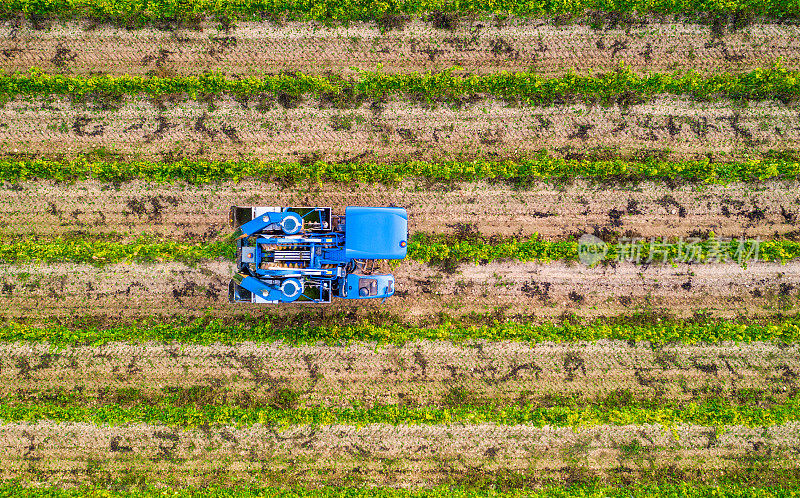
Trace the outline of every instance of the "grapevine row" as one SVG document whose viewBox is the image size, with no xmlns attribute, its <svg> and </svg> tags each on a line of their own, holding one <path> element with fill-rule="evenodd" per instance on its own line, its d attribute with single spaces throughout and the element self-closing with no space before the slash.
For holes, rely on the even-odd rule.
<svg viewBox="0 0 800 498">
<path fill-rule="evenodd" d="M 800 16 L 800 7 L 797 3 L 777 0 L 546 0 L 539 2 L 521 2 L 512 0 L 391 0 L 380 2 L 364 0 L 131 0 L 4 0 L 0 4 L 0 12 L 7 17 L 20 12 L 32 17 L 59 15 L 65 17 L 83 16 L 100 19 L 117 20 L 138 24 L 161 19 L 194 19 L 206 15 L 232 19 L 244 17 L 250 19 L 278 18 L 321 21 L 325 22 L 380 19 L 400 15 L 420 15 L 435 11 L 468 13 L 479 12 L 534 17 L 557 14 L 583 14 L 589 9 L 613 12 L 672 14 L 688 14 L 708 12 L 726 15 L 733 12 L 754 14 L 776 18 L 795 18 Z"/>
<path fill-rule="evenodd" d="M 635 240 L 613 244 L 601 244 L 607 251 L 603 261 L 628 261 L 640 263 L 658 263 L 695 261 L 707 263 L 733 261 L 743 265 L 752 260 L 780 262 L 784 263 L 800 256 L 800 241 L 777 239 L 762 241 L 747 239 L 716 239 L 713 235 L 708 239 L 689 242 L 677 239 L 658 238 Z M 464 261 L 479 263 L 505 259 L 545 262 L 556 261 L 573 261 L 579 258 L 579 243 L 573 240 L 549 241 L 535 235 L 527 239 L 514 238 L 487 242 L 476 237 L 468 240 L 460 240 L 455 236 L 418 233 L 411 237 L 409 244 L 409 257 L 420 262 L 451 266 Z"/>
<path fill-rule="evenodd" d="M 69 181 L 93 179 L 109 182 L 117 182 L 138 179 L 160 182 L 182 181 L 194 184 L 240 180 L 246 178 L 285 183 L 310 181 L 322 184 L 360 182 L 394 184 L 409 178 L 421 178 L 440 181 L 525 180 L 572 177 L 636 179 L 676 178 L 707 183 L 762 180 L 772 178 L 800 178 L 800 162 L 787 160 L 753 160 L 726 163 L 711 162 L 707 159 L 695 161 L 665 161 L 652 158 L 642 161 L 631 161 L 622 159 L 604 160 L 577 160 L 557 158 L 541 152 L 536 157 L 515 161 L 491 161 L 487 160 L 431 162 L 419 161 L 386 164 L 372 163 L 328 163 L 319 161 L 308 164 L 293 162 L 226 161 L 220 162 L 184 159 L 176 162 L 150 162 L 146 161 L 118 162 L 98 161 L 82 156 L 73 160 L 58 161 L 54 160 L 0 159 L 0 180 L 12 182 L 39 179 Z"/>
<path fill-rule="evenodd" d="M 382 98 L 392 95 L 421 95 L 428 99 L 454 99 L 476 95 L 487 95 L 539 104 L 552 104 L 561 99 L 579 98 L 585 101 L 606 103 L 623 102 L 629 103 L 658 94 L 687 95 L 697 99 L 726 98 L 740 99 L 795 98 L 800 94 L 800 72 L 787 70 L 777 63 L 771 67 L 755 69 L 741 74 L 719 73 L 703 75 L 693 70 L 688 72 L 656 73 L 640 76 L 624 66 L 600 76 L 572 74 L 549 78 L 533 72 L 503 72 L 481 75 L 454 75 L 452 71 L 398 74 L 388 74 L 377 71 L 361 71 L 357 78 L 349 80 L 334 76 L 311 76 L 298 73 L 258 77 L 226 78 L 222 73 L 208 73 L 197 76 L 172 77 L 114 76 L 80 76 L 43 73 L 39 68 L 32 68 L 29 73 L 0 74 L 0 96 L 66 94 L 79 97 L 89 94 L 116 95 L 159 95 L 184 93 L 194 99 L 200 94 L 208 95 L 225 93 L 241 95 L 280 94 L 299 96 L 308 94 L 336 96 L 352 91 L 352 98 Z"/>
<path fill-rule="evenodd" d="M 343 344 L 353 342 L 371 342 L 400 345 L 419 340 L 448 341 L 459 343 L 471 341 L 517 341 L 529 343 L 595 341 L 604 339 L 658 343 L 718 343 L 728 341 L 748 343 L 759 341 L 791 344 L 800 340 L 800 317 L 780 317 L 766 323 L 727 321 L 699 321 L 665 320 L 638 324 L 632 316 L 629 322 L 600 319 L 589 321 L 576 319 L 557 322 L 499 321 L 495 320 L 477 324 L 444 316 L 442 322 L 433 326 L 416 326 L 394 321 L 365 320 L 342 324 L 346 320 L 318 325 L 305 320 L 290 325 L 277 322 L 281 318 L 264 315 L 249 323 L 203 317 L 186 324 L 169 323 L 164 320 L 148 320 L 132 324 L 106 328 L 89 325 L 73 327 L 61 324 L 34 326 L 13 322 L 0 324 L 0 342 L 47 342 L 55 346 L 65 346 L 78 343 L 98 345 L 114 342 L 176 342 L 202 344 L 282 341 L 288 344 Z"/>
<path fill-rule="evenodd" d="M 644 402 L 635 401 L 622 406 L 610 407 L 594 404 L 580 405 L 573 403 L 543 407 L 532 404 L 497 405 L 493 404 L 468 405 L 460 404 L 447 408 L 401 404 L 378 405 L 370 408 L 343 408 L 309 407 L 280 408 L 271 406 L 241 406 L 226 404 L 184 404 L 177 395 L 164 395 L 159 399 L 127 406 L 106 403 L 94 404 L 76 394 L 61 392 L 47 399 L 25 401 L 11 395 L 0 398 L 0 420 L 7 422 L 45 420 L 60 422 L 89 422 L 97 424 L 120 425 L 132 423 L 162 424 L 183 427 L 218 425 L 250 426 L 256 424 L 285 427 L 293 425 L 353 425 L 380 424 L 403 425 L 410 424 L 493 423 L 507 425 L 527 424 L 537 427 L 584 427 L 596 425 L 630 425 L 659 424 L 666 427 L 682 424 L 713 426 L 739 425 L 753 427 L 779 425 L 800 420 L 800 396 L 795 395 L 784 402 L 761 406 L 731 403 L 728 398 L 712 398 L 698 402 L 680 403 L 672 401 Z"/>
<path fill-rule="evenodd" d="M 0 262 L 14 263 L 37 262 L 64 262 L 87 263 L 100 266 L 122 262 L 158 262 L 171 261 L 194 262 L 205 259 L 227 258 L 232 260 L 235 256 L 234 245 L 225 241 L 192 243 L 169 240 L 152 242 L 144 239 L 129 243 L 83 238 L 54 238 L 47 241 L 23 240 L 0 240 Z M 736 262 L 745 266 L 750 261 L 786 262 L 800 257 L 800 241 L 781 239 L 758 241 L 750 239 L 714 239 L 693 241 L 669 240 L 642 240 L 629 243 L 608 244 L 605 261 L 634 261 L 638 263 L 697 262 Z M 579 244 L 574 240 L 547 241 L 536 234 L 528 239 L 515 238 L 485 241 L 477 237 L 469 240 L 460 240 L 454 236 L 416 233 L 408 240 L 407 259 L 450 267 L 462 262 L 480 263 L 509 259 L 527 262 L 578 261 Z"/>
<path fill-rule="evenodd" d="M 171 489 L 167 496 L 175 498 L 191 498 L 200 495 L 212 498 L 394 498 L 596 498 L 786 498 L 799 496 L 791 487 L 746 485 L 733 482 L 718 484 L 683 482 L 666 482 L 662 483 L 640 483 L 628 486 L 593 484 L 573 484 L 566 486 L 551 485 L 541 488 L 507 489 L 503 491 L 459 486 L 445 486 L 421 489 L 388 488 L 328 487 L 315 488 L 269 487 L 265 488 L 249 487 L 226 488 L 216 485 L 200 488 L 187 487 Z M 128 486 L 109 483 L 103 486 L 66 488 L 32 488 L 17 484 L 5 484 L 0 487 L 0 495 L 10 497 L 51 498 L 161 498 L 165 496 L 164 488 L 151 485 L 131 491 L 122 491 Z"/>
</svg>

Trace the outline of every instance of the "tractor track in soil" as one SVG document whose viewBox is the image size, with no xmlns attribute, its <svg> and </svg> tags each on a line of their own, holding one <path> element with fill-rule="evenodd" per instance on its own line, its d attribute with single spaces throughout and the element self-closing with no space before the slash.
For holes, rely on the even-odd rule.
<svg viewBox="0 0 800 498">
<path fill-rule="evenodd" d="M 267 72 L 298 71 L 309 75 L 331 70 L 345 75 L 356 73 L 353 69 L 373 70 L 381 63 L 383 72 L 440 71 L 459 65 L 475 73 L 534 70 L 544 75 L 560 75 L 571 69 L 580 73 L 612 71 L 622 62 L 637 72 L 668 72 L 678 69 L 687 69 L 741 72 L 771 65 L 781 57 L 786 68 L 800 69 L 800 27 L 759 21 L 741 30 L 715 34 L 709 25 L 673 22 L 651 18 L 635 26 L 596 30 L 585 24 L 559 26 L 542 19 L 512 19 L 501 22 L 465 20 L 451 29 L 436 29 L 431 22 L 416 20 L 383 33 L 375 23 L 354 22 L 348 27 L 328 27 L 292 21 L 280 26 L 271 23 L 241 22 L 224 30 L 215 22 L 202 22 L 197 29 L 124 29 L 83 20 L 52 24 L 46 29 L 36 29 L 28 22 L 7 21 L 0 25 L 0 67 L 8 72 L 38 67 L 48 72 L 78 74 L 121 74 L 171 76 L 200 74 L 211 69 L 234 75 L 257 75 Z"/>
<path fill-rule="evenodd" d="M 17 477 L 29 482 L 67 485 L 84 484 L 99 479 L 110 481 L 132 476 L 174 485 L 204 485 L 242 480 L 248 484 L 273 485 L 369 484 L 400 487 L 436 485 L 454 479 L 489 477 L 494 473 L 515 472 L 527 475 L 526 484 L 535 485 L 550 479 L 577 481 L 595 478 L 631 481 L 665 474 L 703 480 L 733 472 L 748 473 L 757 464 L 761 483 L 780 482 L 780 472 L 796 470 L 796 449 L 800 444 L 800 426 L 796 423 L 767 427 L 726 426 L 721 428 L 682 424 L 670 430 L 658 425 L 604 425 L 579 429 L 485 424 L 397 426 L 371 424 L 361 427 L 336 425 L 319 427 L 297 426 L 282 430 L 258 425 L 240 428 L 225 426 L 184 430 L 157 425 L 133 424 L 116 427 L 42 421 L 0 425 L 0 446 L 6 450 L 0 460 L 3 478 Z"/>
<path fill-rule="evenodd" d="M 771 150 L 794 147 L 800 139 L 800 113 L 797 106 L 769 100 L 742 102 L 723 100 L 703 102 L 662 94 L 639 104 L 606 106 L 579 103 L 550 106 L 510 104 L 486 95 L 468 103 L 430 105 L 395 96 L 383 102 L 361 102 L 348 109 L 335 109 L 330 103 L 309 97 L 296 100 L 267 95 L 250 97 L 212 96 L 203 101 L 175 95 L 158 97 L 125 97 L 120 101 L 89 100 L 75 103 L 65 96 L 15 97 L 0 108 L 0 141 L 9 153 L 38 157 L 73 157 L 99 149 L 131 159 L 168 160 L 185 157 L 213 160 L 368 161 L 436 160 L 459 158 L 511 158 L 531 155 L 541 150 L 611 148 L 621 153 L 640 154 L 657 147 L 669 149 L 666 159 L 694 159 L 711 154 L 718 160 L 765 157 Z"/>
<path fill-rule="evenodd" d="M 566 313 L 587 317 L 612 316 L 659 309 L 677 317 L 694 317 L 699 311 L 713 317 L 766 316 L 795 309 L 800 299 L 800 262 L 778 263 L 750 263 L 746 269 L 735 263 L 636 266 L 631 263 L 620 263 L 615 266 L 588 268 L 580 264 L 497 262 L 480 265 L 465 262 L 452 274 L 444 273 L 438 268 L 406 260 L 393 270 L 397 280 L 395 297 L 385 303 L 350 303 L 339 300 L 328 305 L 306 305 L 310 307 L 369 312 L 385 311 L 421 323 L 443 311 L 458 317 L 473 312 L 507 315 L 530 315 L 543 319 L 557 319 Z M 252 313 L 293 314 L 297 308 L 227 304 L 227 284 L 234 271 L 233 263 L 225 261 L 202 261 L 190 266 L 180 263 L 118 264 L 101 267 L 70 263 L 2 265 L 1 317 L 8 320 L 38 323 L 84 317 L 107 324 L 121 323 L 152 316 L 201 317 L 212 308 L 214 316 L 230 319 Z"/>
<path fill-rule="evenodd" d="M 683 344 L 653 345 L 641 341 L 634 345 L 621 341 L 602 340 L 591 342 L 525 344 L 521 343 L 475 341 L 459 344 L 444 342 L 416 341 L 399 346 L 367 343 L 335 346 L 240 343 L 232 346 L 146 343 L 138 344 L 112 343 L 100 346 L 70 346 L 54 349 L 48 344 L 21 343 L 0 345 L 0 395 L 21 395 L 35 399 L 44 393 L 77 392 L 85 404 L 156 402 L 166 392 L 195 389 L 195 396 L 181 403 L 225 403 L 244 406 L 270 406 L 284 392 L 295 392 L 297 405 L 335 408 L 368 407 L 390 404 L 449 407 L 464 403 L 547 406 L 561 397 L 590 405 L 600 399 L 617 399 L 622 406 L 635 401 L 696 402 L 705 396 L 768 407 L 798 394 L 797 375 L 800 370 L 800 351 L 796 344 L 790 346 L 767 343 L 735 344 L 731 343 L 688 345 Z M 122 399 L 136 389 L 136 401 Z"/>
<path fill-rule="evenodd" d="M 708 237 L 710 230 L 718 237 L 799 238 L 800 230 L 800 183 L 796 180 L 768 180 L 755 183 L 705 184 L 669 184 L 659 181 L 612 185 L 579 179 L 534 182 L 522 189 L 503 181 L 441 183 L 409 178 L 396 186 L 345 184 L 331 185 L 301 184 L 293 187 L 251 180 L 195 186 L 162 184 L 134 181 L 111 185 L 96 181 L 65 183 L 29 180 L 0 188 L 0 217 L 5 235 L 41 238 L 57 236 L 95 238 L 132 241 L 144 235 L 183 241 L 214 241 L 233 231 L 228 225 L 228 210 L 231 205 L 301 206 L 315 205 L 332 207 L 335 213 L 343 213 L 347 205 L 399 205 L 409 212 L 409 232 L 461 234 L 472 231 L 487 236 L 530 236 L 536 233 L 552 241 L 590 233 L 602 236 L 655 237 Z"/>
</svg>

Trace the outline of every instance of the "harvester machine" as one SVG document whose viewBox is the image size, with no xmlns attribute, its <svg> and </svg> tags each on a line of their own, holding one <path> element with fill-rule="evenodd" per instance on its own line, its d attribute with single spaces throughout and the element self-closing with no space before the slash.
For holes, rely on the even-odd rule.
<svg viewBox="0 0 800 498">
<path fill-rule="evenodd" d="M 330 303 L 333 296 L 346 299 L 387 298 L 395 293 L 393 274 L 375 274 L 376 260 L 406 258 L 408 232 L 406 209 L 394 207 L 346 207 L 344 215 L 333 215 L 329 207 L 245 207 L 231 206 L 229 220 L 234 232 L 237 272 L 229 283 L 229 301 L 253 303 Z"/>
</svg>

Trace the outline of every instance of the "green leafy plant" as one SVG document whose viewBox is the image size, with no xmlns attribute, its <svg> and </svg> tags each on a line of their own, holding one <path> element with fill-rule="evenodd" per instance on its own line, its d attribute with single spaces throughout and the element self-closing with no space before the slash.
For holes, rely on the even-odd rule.
<svg viewBox="0 0 800 498">
<path fill-rule="evenodd" d="M 233 244 L 220 240 L 202 243 L 194 243 L 163 240 L 142 239 L 129 243 L 89 238 L 56 238 L 45 241 L 28 240 L 17 238 L 9 241 L 0 237 L 0 261 L 13 262 L 73 262 L 103 265 L 127 261 L 148 262 L 178 261 L 189 262 L 220 258 L 234 259 L 236 250 Z M 452 265 L 463 262 L 478 262 L 510 259 L 521 261 L 574 261 L 578 259 L 578 242 L 574 240 L 547 241 L 536 234 L 526 239 L 514 238 L 486 241 L 481 239 L 457 240 L 451 236 L 416 233 L 409 238 L 406 258 L 424 263 Z M 696 243 L 701 260 L 707 260 L 712 253 L 717 252 L 736 262 L 740 256 L 755 255 L 755 241 L 747 239 L 742 247 L 737 239 L 722 241 L 714 238 Z M 800 257 L 800 242 L 786 239 L 759 241 L 758 260 L 784 262 Z M 680 241 L 660 242 L 660 246 L 651 245 L 649 240 L 635 243 L 643 262 L 652 256 L 654 261 L 673 261 L 685 256 L 685 246 Z M 610 244 L 607 257 L 612 260 L 623 252 L 623 244 Z"/>
<path fill-rule="evenodd" d="M 80 395 L 61 393 L 57 400 L 37 400 L 33 402 L 20 400 L 14 395 L 0 397 L 0 419 L 7 422 L 26 420 L 76 421 L 115 425 L 139 422 L 187 427 L 210 425 L 246 425 L 261 424 L 285 427 L 292 425 L 325 425 L 338 424 L 361 425 L 383 423 L 394 425 L 409 424 L 494 423 L 506 425 L 526 424 L 535 426 L 581 427 L 605 424 L 626 425 L 658 424 L 669 427 L 679 424 L 710 426 L 741 425 L 752 427 L 778 425 L 800 420 L 800 396 L 795 396 L 782 403 L 775 403 L 767 407 L 735 404 L 725 398 L 714 398 L 690 403 L 636 401 L 612 408 L 591 404 L 581 405 L 572 403 L 543 407 L 532 404 L 513 404 L 505 405 L 483 404 L 476 405 L 460 404 L 445 408 L 399 404 L 379 405 L 367 408 L 335 408 L 295 406 L 290 408 L 274 406 L 244 407 L 225 404 L 178 404 L 178 395 L 165 395 L 156 401 L 126 405 L 87 403 Z"/>
<path fill-rule="evenodd" d="M 797 496 L 789 481 L 782 486 L 756 486 L 736 483 L 674 482 L 639 483 L 627 486 L 613 486 L 596 483 L 559 485 L 549 485 L 538 489 L 525 487 L 502 491 L 474 486 L 440 486 L 422 489 L 335 487 L 307 488 L 277 487 L 223 487 L 215 485 L 198 488 L 186 487 L 166 490 L 151 483 L 138 489 L 126 491 L 108 489 L 125 489 L 130 486 L 115 486 L 113 482 L 108 485 L 93 487 L 86 486 L 71 488 L 34 488 L 12 483 L 0 485 L 0 495 L 39 498 L 160 498 L 166 495 L 176 498 L 188 498 L 200 495 L 215 498 L 357 498 L 365 497 L 386 498 L 539 498 L 551 497 L 562 498 L 714 498 L 723 496 L 730 498 L 780 498 Z"/>
<path fill-rule="evenodd" d="M 79 97 L 89 94 L 112 96 L 145 94 L 152 96 L 183 93 L 192 98 L 202 95 L 228 93 L 242 95 L 255 95 L 266 93 L 296 96 L 307 94 L 337 96 L 351 88 L 355 96 L 377 98 L 389 95 L 423 95 L 429 99 L 445 100 L 483 94 L 540 104 L 552 104 L 558 99 L 572 99 L 604 102 L 610 104 L 629 99 L 631 95 L 647 98 L 657 94 L 685 95 L 698 99 L 724 98 L 747 99 L 787 98 L 800 96 L 800 72 L 787 70 L 778 62 L 770 67 L 754 69 L 746 73 L 716 73 L 706 76 L 693 70 L 686 72 L 656 73 L 640 76 L 622 64 L 615 70 L 600 76 L 582 75 L 571 73 L 558 77 L 545 77 L 533 72 L 502 72 L 479 75 L 454 75 L 452 69 L 440 72 L 388 74 L 378 71 L 362 71 L 355 80 L 346 80 L 338 76 L 311 76 L 300 73 L 258 77 L 227 78 L 221 73 L 207 73 L 197 76 L 176 77 L 110 76 L 80 76 L 45 73 L 34 67 L 26 73 L 0 74 L 0 96 L 68 94 Z"/>
<path fill-rule="evenodd" d="M 536 157 L 517 161 L 493 161 L 485 160 L 432 162 L 418 161 L 385 164 L 375 163 L 328 163 L 320 161 L 309 164 L 280 162 L 179 160 L 175 162 L 133 161 L 129 162 L 94 160 L 85 156 L 65 161 L 0 158 L 0 180 L 13 181 L 36 179 L 67 181 L 94 179 L 109 182 L 116 182 L 137 179 L 168 183 L 179 181 L 195 184 L 230 181 L 253 178 L 265 181 L 329 183 L 373 183 L 394 184 L 406 178 L 421 178 L 431 180 L 455 182 L 485 180 L 528 180 L 585 177 L 603 180 L 611 178 L 636 180 L 654 178 L 681 179 L 714 183 L 800 177 L 800 162 L 784 159 L 718 163 L 707 160 L 674 162 L 649 159 L 645 161 L 613 160 L 577 160 L 556 158 L 540 152 Z"/>
<path fill-rule="evenodd" d="M 219 19 L 245 19 L 284 18 L 290 20 L 315 20 L 328 23 L 355 20 L 379 20 L 398 15 L 420 15 L 434 11 L 449 13 L 467 13 L 482 12 L 531 17 L 558 14 L 581 15 L 590 9 L 618 13 L 688 14 L 705 12 L 720 15 L 732 13 L 753 15 L 753 13 L 774 18 L 794 18 L 800 16 L 800 8 L 795 3 L 776 0 L 683 0 L 551 0 L 540 2 L 520 2 L 512 0 L 473 0 L 458 2 L 447 0 L 411 0 L 376 2 L 368 0 L 317 0 L 310 2 L 299 0 L 259 0 L 255 1 L 233 0 L 158 0 L 136 1 L 70 0 L 3 0 L 0 4 L 0 13 L 7 16 L 20 12 L 32 17 L 45 18 L 56 15 L 64 17 L 88 16 L 93 18 L 114 20 L 135 26 L 162 19 L 191 21 L 200 16 L 213 16 Z"/>
<path fill-rule="evenodd" d="M 758 341 L 789 343 L 800 340 L 800 317 L 778 318 L 763 323 L 736 321 L 639 320 L 635 315 L 622 320 L 569 320 L 537 323 L 521 320 L 499 320 L 486 317 L 469 317 L 458 319 L 443 315 L 439 323 L 433 326 L 420 327 L 389 319 L 365 319 L 346 323 L 344 319 L 315 324 L 305 320 L 295 323 L 287 323 L 280 318 L 263 315 L 258 320 L 233 322 L 206 316 L 185 325 L 162 320 L 147 320 L 137 323 L 107 327 L 79 324 L 71 326 L 55 323 L 39 327 L 10 321 L 0 325 L 0 340 L 5 342 L 28 341 L 45 341 L 55 346 L 82 343 L 97 345 L 117 341 L 147 342 L 152 341 L 210 344 L 217 343 L 233 344 L 247 341 L 262 342 L 281 341 L 292 344 L 368 342 L 402 344 L 418 340 L 440 340 L 460 343 L 477 340 L 494 341 L 519 341 L 528 343 L 590 341 L 605 339 L 659 343 L 715 343 L 730 341 L 747 343 Z"/>
</svg>

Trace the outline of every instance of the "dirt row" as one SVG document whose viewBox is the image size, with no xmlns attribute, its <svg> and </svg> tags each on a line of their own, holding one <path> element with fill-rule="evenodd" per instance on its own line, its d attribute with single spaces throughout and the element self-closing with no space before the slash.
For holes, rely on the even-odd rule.
<svg viewBox="0 0 800 498">
<path fill-rule="evenodd" d="M 590 343 L 546 343 L 531 345 L 508 342 L 473 342 L 461 345 L 443 342 L 416 341 L 402 346 L 361 344 L 342 346 L 288 346 L 280 344 L 242 343 L 235 346 L 210 346 L 145 343 L 140 345 L 117 343 L 94 347 L 74 346 L 56 350 L 45 344 L 3 344 L 0 348 L 0 394 L 39 397 L 61 391 L 77 393 L 89 403 L 139 404 L 148 399 L 154 400 L 168 392 L 181 392 L 179 404 L 227 403 L 245 407 L 272 405 L 284 406 L 367 407 L 383 404 L 405 404 L 443 407 L 487 403 L 549 406 L 559 396 L 590 404 L 602 398 L 615 400 L 622 406 L 635 400 L 700 401 L 705 396 L 726 397 L 736 404 L 768 406 L 797 394 L 800 368 L 800 345 L 780 346 L 770 343 L 702 345 L 656 345 L 603 340 Z"/>
<path fill-rule="evenodd" d="M 600 426 L 582 429 L 493 425 L 405 426 L 369 425 L 359 428 L 352 426 L 294 427 L 281 431 L 258 425 L 246 428 L 220 427 L 186 430 L 139 424 L 114 427 L 77 423 L 34 422 L 0 425 L 0 446 L 5 450 L 0 458 L 0 480 L 17 478 L 35 483 L 70 484 L 153 481 L 175 485 L 229 484 L 236 481 L 261 485 L 340 485 L 429 486 L 453 480 L 466 483 L 506 476 L 531 486 L 549 479 L 582 481 L 597 477 L 619 483 L 645 478 L 707 479 L 726 474 L 746 478 L 748 472 L 758 471 L 761 484 L 774 483 L 783 476 L 797 474 L 796 450 L 800 444 L 800 426 L 796 423 L 767 427 L 727 426 L 721 432 L 712 427 L 685 425 L 669 430 L 657 425 Z"/>
<path fill-rule="evenodd" d="M 553 241 L 592 232 L 603 237 L 616 235 L 631 237 L 708 237 L 711 230 L 719 237 L 799 238 L 800 230 L 800 183 L 796 180 L 771 180 L 762 182 L 695 186 L 648 182 L 626 185 L 606 185 L 578 179 L 567 182 L 535 182 L 522 188 L 503 182 L 477 182 L 427 185 L 424 181 L 407 180 L 392 188 L 380 185 L 299 185 L 292 187 L 275 183 L 248 181 L 191 187 L 135 181 L 113 185 L 92 181 L 68 184 L 49 182 L 22 182 L 0 188 L 0 217 L 6 236 L 41 237 L 65 236 L 102 237 L 113 235 L 126 242 L 147 235 L 187 241 L 217 240 L 231 232 L 227 218 L 230 205 L 297 206 L 329 206 L 342 215 L 348 205 L 399 205 L 409 210 L 409 232 L 498 235 L 505 236 L 538 234 Z"/>
<path fill-rule="evenodd" d="M 610 266 L 589 268 L 581 264 L 498 262 L 483 265 L 461 264 L 452 275 L 437 268 L 406 260 L 393 271 L 397 279 L 395 296 L 385 303 L 350 303 L 338 299 L 329 305 L 312 306 L 366 313 L 385 311 L 422 324 L 440 312 L 458 316 L 472 312 L 493 313 L 498 317 L 525 315 L 528 319 L 561 317 L 565 312 L 587 317 L 629 314 L 633 312 L 660 310 L 679 317 L 691 317 L 697 314 L 714 317 L 761 316 L 791 311 L 800 304 L 800 262 L 780 263 L 750 263 L 745 269 L 735 263 L 666 265 L 655 262 L 644 266 L 623 262 Z M 187 318 L 203 316 L 210 307 L 215 317 L 236 317 L 246 313 L 295 314 L 304 306 L 237 305 L 227 304 L 227 284 L 235 269 L 230 262 L 205 261 L 192 266 L 175 263 L 141 264 L 119 264 L 100 268 L 82 264 L 3 265 L 0 274 L 0 318 L 36 323 L 49 319 L 70 320 L 80 316 L 107 324 L 160 315 L 175 315 Z"/>
<path fill-rule="evenodd" d="M 621 62 L 640 72 L 688 69 L 738 72 L 769 66 L 781 57 L 786 68 L 800 69 L 800 26 L 757 23 L 731 33 L 715 33 L 709 25 L 653 20 L 634 26 L 595 30 L 587 24 L 555 25 L 545 20 L 446 20 L 427 22 L 417 19 L 382 31 L 376 23 L 353 23 L 348 27 L 328 27 L 292 21 L 279 26 L 268 22 L 241 22 L 231 27 L 207 21 L 193 28 L 128 30 L 84 20 L 51 25 L 46 31 L 16 20 L 0 24 L 0 66 L 5 72 L 38 67 L 48 72 L 79 74 L 101 73 L 170 76 L 197 74 L 213 69 L 230 74 L 252 75 L 290 70 L 311 74 L 329 71 L 352 75 L 354 69 L 375 70 L 379 63 L 385 72 L 440 71 L 457 65 L 476 73 L 529 70 L 556 76 L 569 70 L 599 72 L 612 70 Z"/>
<path fill-rule="evenodd" d="M 520 157 L 542 150 L 569 148 L 580 150 L 605 147 L 630 154 L 656 148 L 669 149 L 667 156 L 672 159 L 691 158 L 712 154 L 717 160 L 760 156 L 773 149 L 792 148 L 800 139 L 800 112 L 793 106 L 774 101 L 739 103 L 723 101 L 704 103 L 671 96 L 658 96 L 648 102 L 627 107 L 572 104 L 544 107 L 505 103 L 490 97 L 467 103 L 431 106 L 396 97 L 385 102 L 363 102 L 351 109 L 338 109 L 321 100 L 266 96 L 237 99 L 225 95 L 205 101 L 189 100 L 177 95 L 154 99 L 129 96 L 121 101 L 72 102 L 64 97 L 15 98 L 0 108 L 0 141 L 10 153 L 40 156 L 73 156 L 100 148 L 107 154 L 119 154 L 128 159 L 173 160 L 182 156 L 198 159 L 252 159 L 348 161 Z"/>
</svg>

